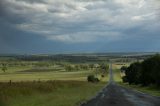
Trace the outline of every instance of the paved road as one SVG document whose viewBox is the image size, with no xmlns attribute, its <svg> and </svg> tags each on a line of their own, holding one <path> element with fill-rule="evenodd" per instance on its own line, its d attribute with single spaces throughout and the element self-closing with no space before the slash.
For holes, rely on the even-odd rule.
<svg viewBox="0 0 160 106">
<path fill-rule="evenodd" d="M 122 87 L 116 84 L 113 79 L 112 66 L 111 64 L 110 67 L 110 79 L 109 83 L 102 91 L 98 93 L 96 97 L 95 97 L 89 101 L 81 105 L 82 106 L 160 106 L 160 98 L 151 96 L 146 94 L 145 94 L 135 91 Z"/>
</svg>

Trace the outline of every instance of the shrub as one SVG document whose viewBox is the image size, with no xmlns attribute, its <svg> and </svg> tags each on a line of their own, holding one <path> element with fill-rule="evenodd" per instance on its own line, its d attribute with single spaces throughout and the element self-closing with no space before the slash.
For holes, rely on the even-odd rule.
<svg viewBox="0 0 160 106">
<path fill-rule="evenodd" d="M 128 82 L 127 79 L 127 78 L 128 77 L 124 76 L 123 75 L 122 80 L 124 83 Z"/>
<path fill-rule="evenodd" d="M 104 75 L 101 75 L 101 77 L 104 77 Z"/>
<path fill-rule="evenodd" d="M 92 83 L 96 82 L 100 82 L 98 81 L 100 80 L 93 75 L 89 75 L 87 78 L 88 82 L 94 82 Z"/>
</svg>

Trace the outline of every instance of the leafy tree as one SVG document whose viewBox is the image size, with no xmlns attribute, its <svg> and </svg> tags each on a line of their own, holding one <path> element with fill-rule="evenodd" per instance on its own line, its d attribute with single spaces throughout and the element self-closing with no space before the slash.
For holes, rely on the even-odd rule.
<svg viewBox="0 0 160 106">
<path fill-rule="evenodd" d="M 138 84 L 139 83 L 140 73 L 141 69 L 140 71 L 141 67 L 141 64 L 137 62 L 132 64 L 125 70 L 126 77 L 125 81 L 126 79 L 129 83 L 130 84 L 135 83 L 133 84 Z"/>
<path fill-rule="evenodd" d="M 5 72 L 6 72 L 7 68 L 7 65 L 3 63 L 2 66 L 2 71 Z"/>
<path fill-rule="evenodd" d="M 121 68 L 121 72 L 125 72 L 126 69 L 127 71 L 127 66 L 122 66 Z"/>
<path fill-rule="evenodd" d="M 160 79 L 159 81 L 160 75 L 160 55 L 156 55 L 152 57 L 145 60 L 141 63 L 137 62 L 132 64 L 128 67 L 126 68 L 127 67 L 120 68 L 124 70 L 125 70 L 125 75 L 127 76 L 123 77 L 123 81 L 126 82 L 128 82 L 130 84 L 140 84 L 144 86 L 149 86 L 147 85 L 153 84 L 159 86 L 160 86 Z"/>
</svg>

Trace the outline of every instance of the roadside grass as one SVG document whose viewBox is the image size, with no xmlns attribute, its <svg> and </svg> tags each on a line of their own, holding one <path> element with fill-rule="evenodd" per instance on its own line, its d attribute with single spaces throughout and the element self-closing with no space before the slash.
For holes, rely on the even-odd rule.
<svg viewBox="0 0 160 106">
<path fill-rule="evenodd" d="M 113 73 L 113 77 L 115 82 L 122 82 L 122 79 L 120 71 L 121 66 L 119 65 L 113 64 L 112 67 L 113 71 L 112 69 Z"/>
<path fill-rule="evenodd" d="M 140 85 L 130 85 L 127 83 L 119 82 L 117 83 L 124 87 L 135 90 L 148 94 L 152 95 L 153 96 L 159 96 L 160 98 L 160 88 L 152 85 L 153 86 L 149 86 L 145 87 Z"/>
<path fill-rule="evenodd" d="M 12 83 L 12 85 L 11 85 L 8 83 L 1 83 L 0 86 L 0 98 L 2 104 L 3 102 L 3 106 L 76 106 L 85 101 L 96 95 L 97 91 L 98 91 L 103 88 L 106 84 L 106 82 L 92 83 L 81 81 L 47 81 L 43 82 L 20 82 Z"/>
<path fill-rule="evenodd" d="M 145 87 L 140 85 L 129 85 L 128 83 L 124 83 L 123 84 L 120 70 L 121 66 L 120 65 L 116 66 L 118 65 L 113 64 L 113 68 L 114 78 L 115 82 L 116 82 L 120 85 L 127 88 L 139 91 L 144 93 L 149 94 L 153 96 L 160 96 L 160 88 L 153 85 Z"/>
</svg>

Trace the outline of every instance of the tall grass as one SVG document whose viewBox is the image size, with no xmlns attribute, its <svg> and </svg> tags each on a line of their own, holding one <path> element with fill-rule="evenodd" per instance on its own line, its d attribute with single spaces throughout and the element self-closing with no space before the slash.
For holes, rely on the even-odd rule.
<svg viewBox="0 0 160 106">
<path fill-rule="evenodd" d="M 75 106 L 79 104 L 83 101 L 95 95 L 97 91 L 101 89 L 105 84 L 104 82 L 99 83 L 95 84 L 90 83 L 81 81 L 50 81 L 40 82 L 36 82 L 32 81 L 34 82 L 14 82 L 10 85 L 9 83 L 0 83 L 0 106 Z"/>
</svg>

